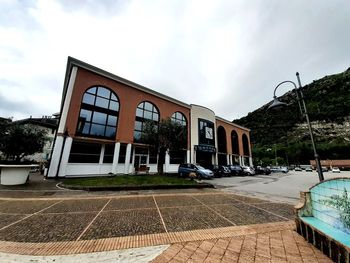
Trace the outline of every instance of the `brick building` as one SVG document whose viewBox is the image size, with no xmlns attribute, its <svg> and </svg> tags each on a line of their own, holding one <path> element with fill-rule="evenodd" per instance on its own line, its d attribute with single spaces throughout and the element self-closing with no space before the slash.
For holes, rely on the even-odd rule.
<svg viewBox="0 0 350 263">
<path fill-rule="evenodd" d="M 166 152 L 164 170 L 166 172 L 176 172 L 179 164 L 184 162 L 204 164 L 231 164 L 236 163 L 248 165 L 252 165 L 249 130 L 217 116 L 211 109 L 197 105 L 187 104 L 132 82 L 76 59 L 69 57 L 66 70 L 61 106 L 60 119 L 48 173 L 48 177 L 78 176 L 133 173 L 141 164 L 150 167 L 150 172 L 156 172 L 158 156 L 151 148 L 141 142 L 141 136 L 143 129 L 143 123 L 148 120 L 158 122 L 162 119 L 168 118 L 186 126 L 187 134 L 187 148 L 178 152 Z"/>
</svg>

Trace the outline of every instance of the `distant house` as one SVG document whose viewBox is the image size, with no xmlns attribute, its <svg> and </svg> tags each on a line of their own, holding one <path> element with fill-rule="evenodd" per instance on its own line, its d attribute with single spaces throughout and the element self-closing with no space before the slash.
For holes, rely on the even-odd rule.
<svg viewBox="0 0 350 263">
<path fill-rule="evenodd" d="M 50 158 L 52 150 L 53 144 L 57 129 L 58 125 L 58 114 L 54 114 L 53 116 L 43 116 L 40 118 L 32 118 L 32 117 L 25 119 L 14 121 L 14 123 L 19 123 L 17 124 L 23 125 L 27 124 L 32 126 L 46 131 L 47 141 L 44 147 L 42 152 L 29 156 L 26 156 L 26 159 L 32 160 L 38 162 L 45 162 L 49 160 Z"/>
</svg>

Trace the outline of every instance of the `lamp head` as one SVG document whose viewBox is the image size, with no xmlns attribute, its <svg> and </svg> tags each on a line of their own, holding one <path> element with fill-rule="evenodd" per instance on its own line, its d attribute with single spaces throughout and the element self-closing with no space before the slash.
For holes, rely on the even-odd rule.
<svg viewBox="0 0 350 263">
<path fill-rule="evenodd" d="M 287 104 L 278 100 L 276 96 L 275 96 L 273 101 L 271 105 L 268 108 L 268 110 L 274 109 L 272 110 L 278 110 L 287 106 Z"/>
</svg>

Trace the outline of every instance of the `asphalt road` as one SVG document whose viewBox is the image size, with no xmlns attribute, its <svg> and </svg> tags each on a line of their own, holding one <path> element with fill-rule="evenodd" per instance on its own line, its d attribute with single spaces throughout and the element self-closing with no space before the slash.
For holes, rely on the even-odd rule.
<svg viewBox="0 0 350 263">
<path fill-rule="evenodd" d="M 215 187 L 226 192 L 236 193 L 265 199 L 276 202 L 285 202 L 293 204 L 297 203 L 299 199 L 299 195 L 300 191 L 307 191 L 312 186 L 319 182 L 317 171 L 307 172 L 304 171 L 300 172 L 291 171 L 286 174 L 278 173 L 273 173 L 268 176 L 261 175 L 253 176 L 216 178 L 209 182 L 217 186 Z M 328 179 L 336 177 L 350 177 L 350 171 L 343 171 L 340 173 L 324 172 L 324 178 Z"/>
</svg>

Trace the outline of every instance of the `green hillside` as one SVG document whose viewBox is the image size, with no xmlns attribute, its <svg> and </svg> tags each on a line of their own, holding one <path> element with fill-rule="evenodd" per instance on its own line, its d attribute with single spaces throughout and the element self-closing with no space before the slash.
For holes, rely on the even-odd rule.
<svg viewBox="0 0 350 263">
<path fill-rule="evenodd" d="M 313 157 L 310 138 L 305 118 L 301 116 L 296 96 L 292 90 L 280 97 L 280 100 L 287 103 L 289 106 L 279 111 L 267 111 L 270 102 L 244 117 L 233 122 L 251 129 L 251 141 L 253 145 L 253 155 L 256 164 L 275 164 L 276 155 L 279 164 L 289 164 L 308 163 Z M 347 71 L 322 78 L 307 85 L 302 88 L 313 129 L 318 151 L 322 159 L 346 159 L 350 158 L 350 67 Z"/>
</svg>

